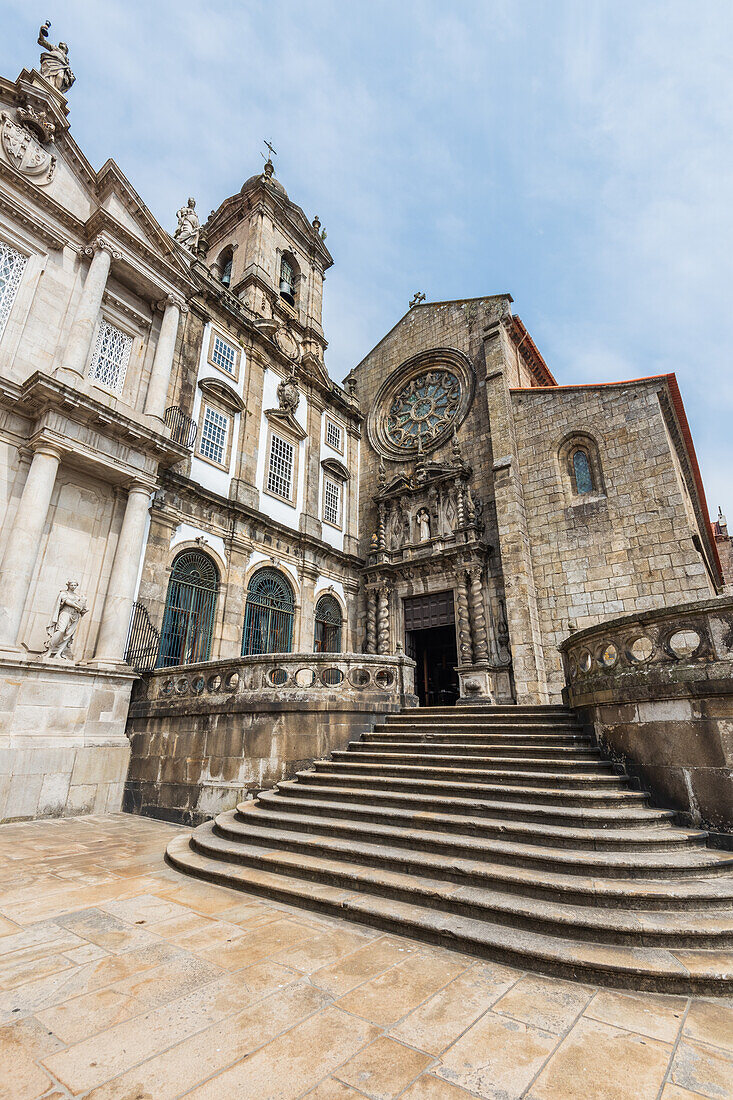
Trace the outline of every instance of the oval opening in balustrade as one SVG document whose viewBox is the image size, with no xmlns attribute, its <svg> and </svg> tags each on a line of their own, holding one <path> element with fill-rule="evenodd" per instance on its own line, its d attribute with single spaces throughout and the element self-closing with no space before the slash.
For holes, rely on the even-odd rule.
<svg viewBox="0 0 733 1100">
<path fill-rule="evenodd" d="M 668 644 L 670 649 L 677 658 L 681 660 L 693 656 L 701 646 L 701 636 L 693 629 L 683 629 L 677 631 L 670 636 Z"/>
<path fill-rule="evenodd" d="M 239 685 L 239 672 L 232 672 L 225 678 L 225 686 L 226 690 L 231 692 L 236 691 Z"/>
<path fill-rule="evenodd" d="M 638 664 L 644 663 L 650 659 L 654 649 L 653 641 L 644 634 L 634 639 L 630 645 L 627 652 L 630 660 Z"/>
<path fill-rule="evenodd" d="M 359 667 L 352 669 L 349 678 L 352 685 L 358 688 L 364 688 L 370 683 L 371 677 L 369 671 L 364 668 Z"/>
<path fill-rule="evenodd" d="M 614 667 L 618 660 L 619 654 L 616 646 L 612 641 L 601 647 L 598 659 L 598 663 L 604 668 L 609 669 Z"/>
<path fill-rule="evenodd" d="M 187 693 L 189 688 L 188 680 L 184 677 L 180 677 L 176 682 L 176 690 L 178 694 L 182 695 Z"/>
<path fill-rule="evenodd" d="M 590 672 L 593 664 L 591 653 L 587 650 L 585 650 L 579 655 L 578 662 L 580 673 L 586 674 Z"/>
<path fill-rule="evenodd" d="M 375 676 L 375 681 L 378 687 L 382 689 L 388 689 L 394 682 L 395 677 L 393 671 L 388 669 L 380 669 Z"/>
<path fill-rule="evenodd" d="M 172 694 L 174 690 L 174 683 L 172 679 L 168 679 L 163 682 L 161 689 L 161 695 L 168 696 Z"/>
<path fill-rule="evenodd" d="M 204 676 L 200 675 L 194 678 L 191 684 L 192 691 L 196 694 L 200 694 L 204 691 L 206 684 Z"/>
<path fill-rule="evenodd" d="M 208 692 L 217 692 L 221 689 L 222 680 L 221 676 L 218 674 L 214 674 L 209 677 L 208 684 Z"/>
<path fill-rule="evenodd" d="M 316 682 L 316 674 L 314 669 L 305 667 L 304 668 L 298 669 L 294 678 L 297 686 L 303 688 L 309 688 Z"/>
<path fill-rule="evenodd" d="M 277 687 L 283 686 L 287 682 L 288 676 L 287 670 L 281 667 L 277 667 L 269 670 L 267 674 L 267 679 L 270 686 Z"/>
<path fill-rule="evenodd" d="M 335 686 L 341 684 L 344 679 L 344 674 L 339 668 L 328 668 L 322 671 L 321 677 L 322 683 L 326 686 Z"/>
</svg>

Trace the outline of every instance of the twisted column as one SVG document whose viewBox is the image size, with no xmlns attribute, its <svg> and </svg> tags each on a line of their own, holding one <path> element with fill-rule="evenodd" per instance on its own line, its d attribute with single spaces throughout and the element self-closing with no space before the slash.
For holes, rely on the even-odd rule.
<svg viewBox="0 0 733 1100">
<path fill-rule="evenodd" d="M 389 653 L 390 620 L 389 613 L 389 592 L 387 586 L 381 586 L 378 595 L 377 620 L 377 652 L 383 656 Z"/>
<path fill-rule="evenodd" d="M 468 603 L 468 592 L 465 571 L 458 571 L 456 592 L 457 598 L 458 631 L 459 641 L 459 664 L 471 664 L 473 659 Z"/>
<path fill-rule="evenodd" d="M 482 569 L 479 564 L 468 568 L 468 573 L 470 581 L 470 613 L 474 650 L 474 661 L 487 661 L 489 657 L 488 646 L 488 639 L 482 585 Z"/>
<path fill-rule="evenodd" d="M 366 611 L 366 652 L 374 655 L 377 651 L 377 594 L 374 589 L 368 589 L 366 595 L 367 602 Z"/>
</svg>

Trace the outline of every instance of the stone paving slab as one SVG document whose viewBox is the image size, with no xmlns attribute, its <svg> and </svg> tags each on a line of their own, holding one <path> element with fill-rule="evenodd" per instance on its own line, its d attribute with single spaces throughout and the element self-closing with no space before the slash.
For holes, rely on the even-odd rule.
<svg viewBox="0 0 733 1100">
<path fill-rule="evenodd" d="M 187 878 L 165 865 L 162 854 L 179 827 L 138 817 L 118 814 L 0 825 L 0 1100 L 175 1100 L 179 1097 L 245 1100 L 470 1100 L 697 1100 L 733 1100 L 733 1001 L 620 992 L 543 977 Z"/>
</svg>

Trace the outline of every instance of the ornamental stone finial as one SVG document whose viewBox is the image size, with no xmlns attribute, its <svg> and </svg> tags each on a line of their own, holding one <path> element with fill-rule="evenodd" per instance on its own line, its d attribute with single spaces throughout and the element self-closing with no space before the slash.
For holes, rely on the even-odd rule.
<svg viewBox="0 0 733 1100">
<path fill-rule="evenodd" d="M 38 44 L 44 48 L 40 58 L 40 73 L 55 89 L 63 95 L 70 89 L 76 79 L 70 67 L 68 56 L 68 47 L 66 43 L 60 41 L 56 47 L 47 39 L 51 25 L 50 21 L 46 21 L 39 29 Z"/>
</svg>

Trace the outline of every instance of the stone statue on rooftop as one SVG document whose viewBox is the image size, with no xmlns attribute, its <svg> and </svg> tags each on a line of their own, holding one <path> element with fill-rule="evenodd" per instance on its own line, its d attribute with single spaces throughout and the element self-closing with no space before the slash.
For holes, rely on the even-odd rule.
<svg viewBox="0 0 733 1100">
<path fill-rule="evenodd" d="M 46 629 L 48 637 L 44 647 L 45 655 L 50 658 L 60 657 L 66 659 L 73 659 L 71 648 L 81 618 L 89 611 L 84 597 L 77 595 L 78 581 L 69 580 L 66 584 L 66 588 L 58 593 L 51 619 Z"/>
<path fill-rule="evenodd" d="M 70 67 L 68 56 L 68 47 L 66 43 L 60 41 L 56 47 L 48 39 L 48 35 L 51 24 L 48 20 L 39 30 L 38 44 L 43 47 L 40 60 L 40 73 L 56 90 L 64 94 L 69 90 L 75 81 L 75 77 Z"/>
<path fill-rule="evenodd" d="M 189 197 L 186 205 L 179 210 L 176 215 L 178 224 L 173 237 L 184 247 L 195 252 L 198 242 L 200 230 L 200 222 L 195 209 L 195 198 Z"/>
</svg>

